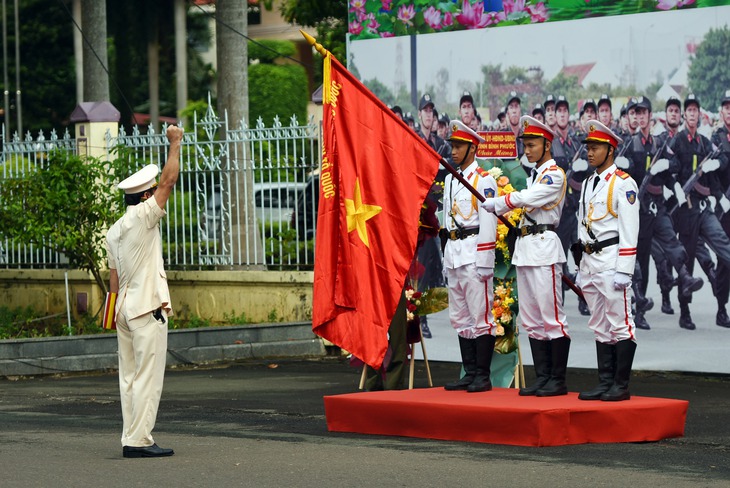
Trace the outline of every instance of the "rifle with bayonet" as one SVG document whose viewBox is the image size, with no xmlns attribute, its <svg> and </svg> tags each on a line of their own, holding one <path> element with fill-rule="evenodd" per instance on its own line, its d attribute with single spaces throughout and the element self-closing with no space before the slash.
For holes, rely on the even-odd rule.
<svg viewBox="0 0 730 488">
<path fill-rule="evenodd" d="M 639 187 L 637 197 L 640 202 L 645 194 L 650 181 L 654 175 L 652 175 L 650 171 L 656 162 L 660 159 L 659 156 L 663 153 L 665 149 L 671 141 L 673 141 L 676 136 L 676 132 L 675 134 L 671 139 L 667 137 L 661 147 L 655 152 L 649 165 L 646 171 L 646 173 Z"/>
<path fill-rule="evenodd" d="M 703 166 L 708 160 L 715 159 L 719 154 L 721 148 L 718 146 L 701 161 L 694 172 L 682 187 L 683 194 L 688 195 L 694 186 L 704 173 Z M 670 215 L 681 205 L 677 204 L 668 211 Z M 687 197 L 687 204 L 691 209 L 691 203 L 688 196 Z"/>
</svg>

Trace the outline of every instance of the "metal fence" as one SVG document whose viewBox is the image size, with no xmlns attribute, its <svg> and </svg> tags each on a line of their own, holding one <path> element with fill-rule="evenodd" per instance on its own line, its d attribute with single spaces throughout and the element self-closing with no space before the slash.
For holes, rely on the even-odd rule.
<svg viewBox="0 0 730 488">
<path fill-rule="evenodd" d="M 311 119 L 303 125 L 293 116 L 285 127 L 277 117 L 271 127 L 266 127 L 260 118 L 252 129 L 242 121 L 230 126 L 226 114 L 219 117 L 210 107 L 202 118 L 195 117 L 191 126 L 186 128 L 181 149 L 181 166 L 180 177 L 167 206 L 168 217 L 161 224 L 165 265 L 171 269 L 229 269 L 245 267 L 261 269 L 311 269 L 313 262 L 313 233 L 316 216 L 315 202 L 318 191 L 318 170 L 320 162 L 320 126 Z M 121 130 L 117 137 L 106 136 L 109 158 L 125 159 L 133 171 L 151 162 L 163 168 L 167 155 L 165 127 L 158 134 L 149 126 L 144 134 L 136 125 L 130 135 Z M 67 134 L 60 140 L 53 133 L 49 142 L 41 135 L 34 140 L 29 133 L 25 142 L 10 142 L 3 147 L 4 168 L 8 168 L 8 160 L 18 162 L 9 173 L 4 170 L 3 178 L 17 177 L 31 164 L 43 164 L 49 150 L 56 148 L 75 150 L 75 141 Z M 50 267 L 63 262 L 63 256 L 50 256 L 39 251 L 31 256 L 12 241 L 0 242 L 0 263 L 6 267 Z"/>
</svg>

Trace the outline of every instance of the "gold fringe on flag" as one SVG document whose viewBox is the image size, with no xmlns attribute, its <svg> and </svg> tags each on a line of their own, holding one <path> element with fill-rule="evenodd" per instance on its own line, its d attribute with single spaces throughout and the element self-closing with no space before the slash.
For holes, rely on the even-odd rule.
<svg viewBox="0 0 730 488">
<path fill-rule="evenodd" d="M 319 43 L 316 42 L 316 39 L 307 33 L 300 29 L 300 32 L 307 41 L 324 57 L 323 72 L 323 104 L 329 104 L 331 99 L 331 60 L 332 54 Z"/>
</svg>

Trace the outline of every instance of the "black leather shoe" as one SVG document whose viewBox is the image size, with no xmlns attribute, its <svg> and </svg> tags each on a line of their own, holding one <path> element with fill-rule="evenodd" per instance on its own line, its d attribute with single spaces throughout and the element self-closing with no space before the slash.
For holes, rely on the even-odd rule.
<svg viewBox="0 0 730 488">
<path fill-rule="evenodd" d="M 635 316 L 635 325 L 637 329 L 648 330 L 650 330 L 650 326 L 646 320 L 644 316 L 643 312 L 637 312 Z"/>
<path fill-rule="evenodd" d="M 716 325 L 727 328 L 730 328 L 730 318 L 727 313 L 725 309 L 721 309 L 717 311 L 716 320 Z"/>
<path fill-rule="evenodd" d="M 128 458 L 138 458 L 161 457 L 173 456 L 174 452 L 172 449 L 161 448 L 156 444 L 151 445 L 153 446 L 141 447 L 123 446 L 123 457 Z"/>
<path fill-rule="evenodd" d="M 679 322 L 679 326 L 684 329 L 691 330 L 695 330 L 696 326 L 692 320 L 691 316 L 688 314 L 682 313 L 680 316 Z"/>
</svg>

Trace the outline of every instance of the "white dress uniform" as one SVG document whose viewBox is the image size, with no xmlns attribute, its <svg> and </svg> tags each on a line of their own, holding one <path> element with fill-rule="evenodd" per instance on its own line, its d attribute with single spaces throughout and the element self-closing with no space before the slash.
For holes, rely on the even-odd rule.
<svg viewBox="0 0 730 488">
<path fill-rule="evenodd" d="M 563 310 L 562 285 L 562 265 L 566 259 L 560 239 L 555 231 L 559 223 L 563 206 L 566 187 L 565 172 L 551 159 L 534 169 L 527 181 L 527 189 L 507 194 L 495 200 L 495 214 L 504 214 L 516 208 L 525 208 L 520 228 L 525 229 L 533 228 L 537 232 L 518 236 L 511 262 L 516 268 L 519 293 L 521 299 L 519 303 L 521 320 L 530 338 L 543 341 L 569 337 L 567 320 Z M 543 226 L 549 226 L 551 230 L 538 230 L 548 228 Z"/>
<path fill-rule="evenodd" d="M 128 206 L 125 215 L 112 225 L 107 234 L 107 250 L 110 269 L 116 270 L 119 280 L 119 289 L 116 309 L 119 364 L 120 393 L 123 419 L 122 446 L 145 447 L 155 444 L 151 433 L 154 427 L 163 385 L 167 350 L 167 316 L 173 315 L 166 276 L 164 271 L 159 222 L 166 215 L 153 196 L 142 203 Z M 154 165 L 149 165 L 119 184 L 120 188 L 130 195 L 152 188 L 159 169 Z"/>
<path fill-rule="evenodd" d="M 639 227 L 639 209 L 637 184 L 628 174 L 612 165 L 599 175 L 595 173 L 584 181 L 578 215 L 578 237 L 583 245 L 599 242 L 610 242 L 598 252 L 583 252 L 580 268 L 580 279 L 581 287 L 591 312 L 588 324 L 598 342 L 609 344 L 628 339 L 635 340 L 635 327 L 631 309 L 630 287 L 615 291 L 613 284 L 616 271 L 632 276 L 635 266 Z"/>
<path fill-rule="evenodd" d="M 481 208 L 477 199 L 467 188 L 449 174 L 445 180 L 443 201 L 444 205 L 443 221 L 450 236 L 444 250 L 444 265 L 448 282 L 450 320 L 458 335 L 467 339 L 472 339 L 485 334 L 496 335 L 496 328 L 492 312 L 493 296 L 493 279 L 482 283 L 477 274 L 477 268 L 494 268 L 497 219 L 495 215 Z M 497 185 L 493 177 L 487 172 L 479 167 L 475 160 L 463 173 L 464 178 L 485 197 L 494 197 L 497 193 Z"/>
</svg>

